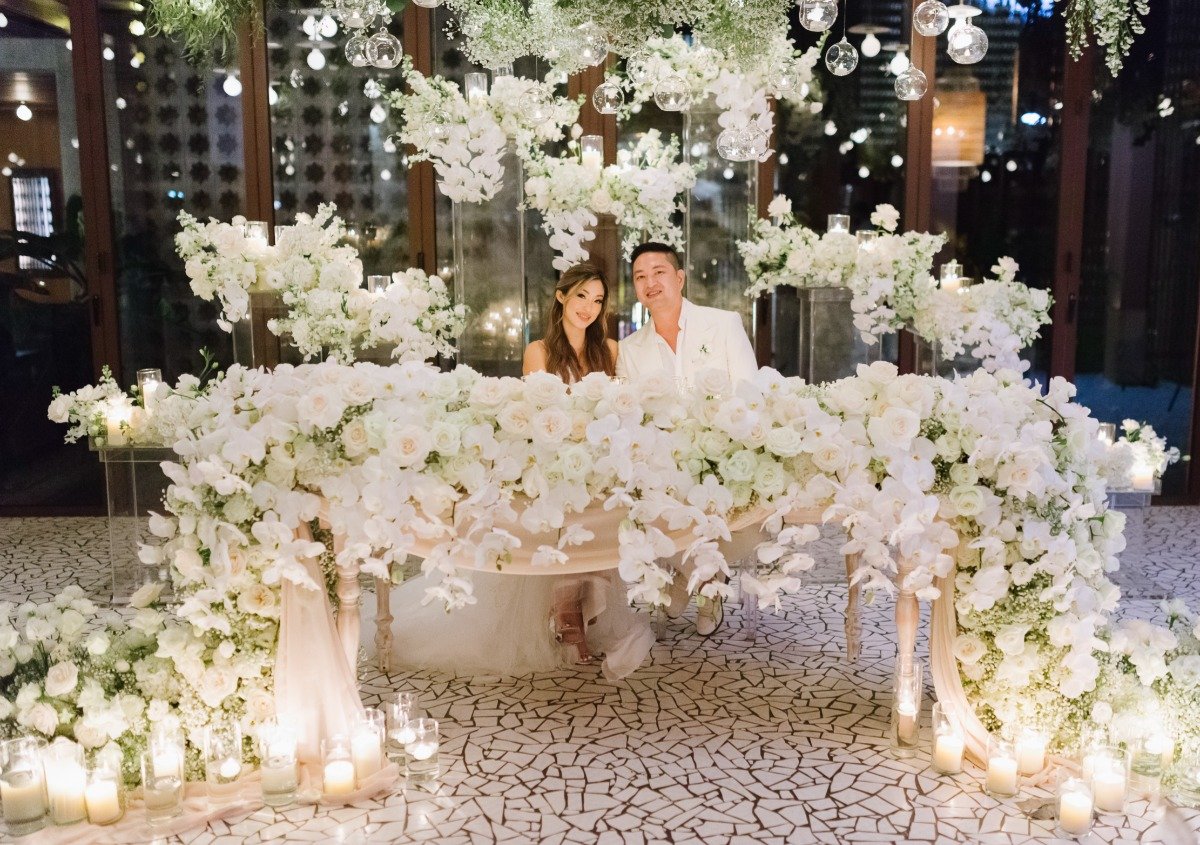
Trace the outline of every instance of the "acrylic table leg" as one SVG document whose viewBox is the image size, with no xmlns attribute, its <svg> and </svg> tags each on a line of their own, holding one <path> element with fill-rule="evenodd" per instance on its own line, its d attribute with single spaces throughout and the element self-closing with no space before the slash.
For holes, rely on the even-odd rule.
<svg viewBox="0 0 1200 845">
<path fill-rule="evenodd" d="M 390 608 L 390 591 L 391 583 L 390 578 L 375 578 L 375 585 L 376 598 L 377 602 L 375 643 L 377 654 L 378 665 L 381 672 L 388 673 L 390 666 L 390 653 L 392 645 L 392 632 L 391 628 L 393 617 Z"/>
<path fill-rule="evenodd" d="M 917 630 L 919 625 L 919 607 L 917 598 L 914 592 L 904 587 L 907 576 L 912 570 L 911 564 L 902 557 L 898 563 L 897 585 L 899 589 L 896 601 L 895 616 L 898 648 L 897 655 L 897 662 L 900 667 L 910 669 L 915 655 L 915 646 Z"/>
<path fill-rule="evenodd" d="M 860 553 L 845 555 L 845 564 L 848 588 L 848 594 L 844 626 L 846 642 L 846 649 L 847 659 L 851 661 L 857 660 L 861 652 L 860 584 L 851 582 L 853 574 L 859 565 Z"/>
</svg>

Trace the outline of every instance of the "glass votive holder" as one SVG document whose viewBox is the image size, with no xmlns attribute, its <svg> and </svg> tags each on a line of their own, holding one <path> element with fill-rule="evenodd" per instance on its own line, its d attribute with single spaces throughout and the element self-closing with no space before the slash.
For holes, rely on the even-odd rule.
<svg viewBox="0 0 1200 845">
<path fill-rule="evenodd" d="M 1092 791 L 1082 779 L 1068 778 L 1059 786 L 1057 803 L 1058 831 L 1063 835 L 1073 837 L 1083 837 L 1092 830 L 1094 809 Z"/>
<path fill-rule="evenodd" d="M 436 778 L 440 773 L 438 754 L 440 743 L 439 726 L 437 720 L 423 716 L 412 721 L 413 739 L 405 745 L 405 751 L 407 763 L 407 773 L 410 780 L 417 782 L 426 781 Z"/>
<path fill-rule="evenodd" d="M 162 742 L 152 743 L 141 759 L 143 796 L 148 822 L 153 825 L 169 821 L 182 813 L 184 788 L 184 756 L 182 743 Z"/>
<path fill-rule="evenodd" d="M 581 162 L 587 169 L 598 171 L 603 169 L 604 163 L 604 154 L 603 137 L 599 135 L 585 135 L 580 138 L 581 148 Z"/>
<path fill-rule="evenodd" d="M 1130 743 L 1130 787 L 1148 796 L 1155 797 L 1160 793 L 1162 776 L 1174 758 L 1174 741 L 1163 733 L 1156 732 L 1134 738 Z"/>
<path fill-rule="evenodd" d="M 243 763 L 241 729 L 235 720 L 225 720 L 208 727 L 205 736 L 205 767 L 207 792 L 210 805 L 221 806 L 235 802 L 238 797 L 239 782 Z"/>
<path fill-rule="evenodd" d="M 1127 797 L 1129 769 L 1129 754 L 1117 745 L 1092 747 L 1084 757 L 1082 767 L 1084 778 L 1091 787 L 1095 808 L 1102 813 L 1124 813 Z"/>
<path fill-rule="evenodd" d="M 322 739 L 323 783 L 323 795 L 328 798 L 342 798 L 351 794 L 356 788 L 355 769 L 352 754 L 350 739 L 341 733 Z"/>
<path fill-rule="evenodd" d="M 137 382 L 143 407 L 148 414 L 152 414 L 156 408 L 158 390 L 162 383 L 162 374 L 160 369 L 154 368 L 147 368 L 137 370 Z"/>
<path fill-rule="evenodd" d="M 473 72 L 465 74 L 464 79 L 464 90 L 467 101 L 472 104 L 486 101 L 488 90 L 488 76 L 486 72 Z"/>
<path fill-rule="evenodd" d="M 85 798 L 87 820 L 94 825 L 107 825 L 117 822 L 123 817 L 125 810 L 125 797 L 120 769 L 109 762 L 95 762 L 87 771 Z"/>
<path fill-rule="evenodd" d="M 1049 738 L 1045 732 L 1035 727 L 1025 726 L 1018 731 L 1015 746 L 1018 763 L 1019 775 L 1028 776 L 1038 773 L 1044 768 L 1046 752 Z"/>
<path fill-rule="evenodd" d="M 1173 775 L 1170 795 L 1171 801 L 1178 806 L 1190 808 L 1200 808 L 1200 755 L 1193 754 L 1182 757 L 1175 765 L 1172 770 Z"/>
<path fill-rule="evenodd" d="M 296 731 L 271 719 L 258 730 L 258 750 L 260 761 L 260 776 L 263 802 L 266 806 L 277 807 L 286 806 L 295 800 L 298 784 L 297 751 L 298 740 Z"/>
<path fill-rule="evenodd" d="M 380 771 L 384 763 L 384 745 L 386 733 L 385 713 L 377 708 L 365 708 L 352 729 L 351 740 L 351 752 L 354 765 L 356 779 L 359 783 Z"/>
<path fill-rule="evenodd" d="M 988 795 L 998 798 L 1010 798 L 1018 795 L 1018 762 L 1013 742 L 994 734 L 989 736 L 987 747 L 986 770 L 984 789 Z"/>
<path fill-rule="evenodd" d="M 80 822 L 86 817 L 85 794 L 87 780 L 82 747 L 66 738 L 60 737 L 41 750 L 50 821 L 56 825 L 70 825 Z"/>
<path fill-rule="evenodd" d="M 0 746 L 0 805 L 8 833 L 15 837 L 29 834 L 44 827 L 47 815 L 44 770 L 40 752 L 45 746 L 44 741 L 29 736 L 4 741 Z"/>
<path fill-rule="evenodd" d="M 368 275 L 366 281 L 366 288 L 368 292 L 375 293 L 380 293 L 387 289 L 391 281 L 391 277 L 387 275 Z"/>
<path fill-rule="evenodd" d="M 923 664 L 917 659 L 913 658 L 907 661 L 903 660 L 897 665 L 894 675 L 894 691 L 891 722 L 893 747 L 897 757 L 915 757 L 919 743 L 919 731 L 923 692 Z"/>
<path fill-rule="evenodd" d="M 1112 445 L 1116 442 L 1117 432 L 1117 428 L 1115 423 L 1103 422 L 1099 424 L 1098 438 L 1107 445 Z"/>
<path fill-rule="evenodd" d="M 953 708 L 940 701 L 934 703 L 932 710 L 933 744 L 931 757 L 932 769 L 941 774 L 954 775 L 962 772 L 965 740 Z"/>
<path fill-rule="evenodd" d="M 274 225 L 274 242 L 277 246 L 280 243 L 281 239 L 286 231 L 292 227 L 284 225 Z"/>
<path fill-rule="evenodd" d="M 388 756 L 402 764 L 406 761 L 404 747 L 414 739 L 413 722 L 421 715 L 416 694 L 409 692 L 398 692 L 395 702 L 390 702 L 387 707 L 388 725 Z"/>
<path fill-rule="evenodd" d="M 858 243 L 860 249 L 869 250 L 873 249 L 879 235 L 878 230 L 868 229 L 863 230 L 859 230 L 855 233 Z"/>
<path fill-rule="evenodd" d="M 851 219 L 849 215 L 841 214 L 829 214 L 827 217 L 827 233 L 838 233 L 849 234 Z"/>
<path fill-rule="evenodd" d="M 261 242 L 261 244 L 266 245 L 268 241 L 269 226 L 267 222 L 263 221 L 247 221 L 245 225 L 245 235 L 248 240 Z"/>
</svg>

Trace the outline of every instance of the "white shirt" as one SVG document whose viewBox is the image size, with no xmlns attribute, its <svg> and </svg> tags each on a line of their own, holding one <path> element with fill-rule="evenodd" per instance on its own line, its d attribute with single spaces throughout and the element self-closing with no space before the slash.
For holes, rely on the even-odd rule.
<svg viewBox="0 0 1200 845">
<path fill-rule="evenodd" d="M 636 332 L 621 341 L 616 373 L 621 378 L 639 377 L 655 372 L 665 374 L 683 387 L 690 387 L 696 374 L 708 368 L 725 371 L 732 387 L 742 380 L 753 380 L 758 370 L 755 354 L 744 329 L 740 315 L 734 312 L 697 305 L 684 298 L 682 303 L 679 322 L 680 330 L 674 351 L 658 332 L 651 319 Z"/>
</svg>

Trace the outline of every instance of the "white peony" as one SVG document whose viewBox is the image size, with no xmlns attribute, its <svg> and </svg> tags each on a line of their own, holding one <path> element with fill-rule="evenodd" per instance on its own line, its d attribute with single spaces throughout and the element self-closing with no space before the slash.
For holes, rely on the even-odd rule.
<svg viewBox="0 0 1200 845">
<path fill-rule="evenodd" d="M 63 697 L 74 691 L 78 683 L 78 667 L 72 662 L 67 661 L 52 665 L 47 672 L 45 680 L 45 695 L 52 697 Z"/>
</svg>

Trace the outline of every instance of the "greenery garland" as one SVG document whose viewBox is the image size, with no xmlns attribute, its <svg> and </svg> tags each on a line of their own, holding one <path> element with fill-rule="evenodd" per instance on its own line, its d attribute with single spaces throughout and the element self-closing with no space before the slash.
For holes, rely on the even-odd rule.
<svg viewBox="0 0 1200 845">
<path fill-rule="evenodd" d="M 256 28 L 261 26 L 260 4 L 255 0 L 150 0 L 147 4 L 147 23 L 151 34 L 161 33 L 176 40 L 180 45 L 186 59 L 197 66 L 209 67 L 217 61 L 225 62 L 236 46 L 236 29 L 243 20 L 250 20 Z"/>
</svg>

